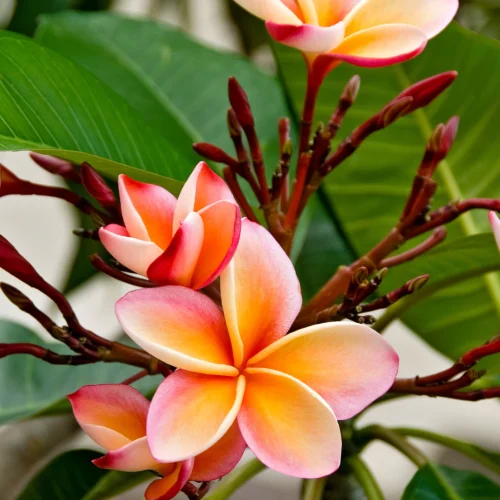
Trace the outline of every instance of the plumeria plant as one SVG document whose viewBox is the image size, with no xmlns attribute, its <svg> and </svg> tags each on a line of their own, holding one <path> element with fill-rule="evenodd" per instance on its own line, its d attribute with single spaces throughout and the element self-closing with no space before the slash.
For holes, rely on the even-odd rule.
<svg viewBox="0 0 500 500">
<path fill-rule="evenodd" d="M 7 282 L 0 284 L 3 294 L 53 338 L 51 345 L 11 323 L 0 322 L 1 422 L 69 412 L 100 451 L 72 451 L 43 468 L 18 498 L 103 499 L 145 482 L 146 500 L 167 500 L 183 494 L 190 499 L 224 500 L 265 467 L 303 480 L 302 500 L 347 498 L 357 488 L 356 498 L 386 498 L 362 455 L 371 442 L 385 441 L 418 467 L 402 498 L 500 498 L 500 484 L 479 472 L 459 471 L 433 463 L 409 438 L 432 441 L 471 457 L 494 474 L 500 474 L 500 454 L 425 429 L 360 424 L 359 417 L 372 407 L 410 396 L 474 402 L 500 398 L 500 278 L 500 219 L 500 189 L 495 132 L 500 45 L 450 24 L 460 6 L 455 0 L 238 0 L 237 4 L 266 23 L 282 84 L 238 57 L 204 48 L 177 30 L 151 22 L 104 14 L 61 13 L 42 17 L 34 41 L 9 32 L 0 33 L 0 145 L 3 150 L 31 150 L 32 163 L 58 177 L 60 187 L 32 183 L 0 165 L 0 197 L 33 195 L 60 199 L 78 208 L 83 227 L 74 231 L 81 244 L 68 284 L 60 290 L 47 282 L 6 237 L 0 236 L 0 269 L 49 298 L 59 310 L 63 322 L 40 310 L 28 293 Z M 87 328 L 73 310 L 71 293 L 98 272 L 131 287 L 114 308 L 121 335 L 113 341 Z M 412 378 L 398 378 L 399 355 L 382 334 L 397 319 L 451 359 L 449 369 L 430 374 L 424 365 Z M 24 394 L 26 364 L 35 367 L 41 394 Z M 459 119 L 454 110 L 464 116 L 467 136 L 459 136 Z M 448 61 L 459 50 L 475 50 L 476 58 L 465 54 Z M 365 99 L 360 84 L 366 77 L 369 83 Z M 426 52 L 426 44 L 446 29 Z M 226 80 L 229 110 L 224 102 Z"/>
</svg>

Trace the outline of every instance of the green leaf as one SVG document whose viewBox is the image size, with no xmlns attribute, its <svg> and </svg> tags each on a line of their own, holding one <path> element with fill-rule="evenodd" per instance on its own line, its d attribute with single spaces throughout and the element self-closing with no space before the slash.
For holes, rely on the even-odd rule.
<svg viewBox="0 0 500 500">
<path fill-rule="evenodd" d="M 461 127 L 457 141 L 447 161 L 441 164 L 436 175 L 440 187 L 433 206 L 439 207 L 453 200 L 474 197 L 500 198 L 500 159 L 497 146 L 497 132 L 500 127 L 497 93 L 500 82 L 500 43 L 467 31 L 457 25 L 453 25 L 432 41 L 421 56 L 405 64 L 379 69 L 363 69 L 343 64 L 329 75 L 319 97 L 317 119 L 327 121 L 345 84 L 354 73 L 361 74 L 362 84 L 358 101 L 348 115 L 339 138 L 344 138 L 358 125 L 370 117 L 411 83 L 447 70 L 458 70 L 459 77 L 456 83 L 431 106 L 399 121 L 393 126 L 373 136 L 344 164 L 327 179 L 323 191 L 359 256 L 370 249 L 388 233 L 398 220 L 432 128 L 457 113 L 461 118 Z M 411 328 L 447 355 L 454 356 L 466 345 L 478 345 L 497 334 L 500 314 L 500 281 L 496 274 L 457 284 L 426 303 L 425 314 L 420 310 L 419 320 L 412 314 Z M 305 67 L 300 52 L 276 45 L 275 50 L 284 82 L 297 115 L 302 105 L 306 83 Z M 449 241 L 489 230 L 486 212 L 478 211 L 463 216 L 449 226 Z M 402 284 L 406 275 L 405 269 L 394 268 L 390 274 L 392 283 Z M 485 257 L 483 252 L 471 254 L 470 264 Z M 437 269 L 422 268 L 421 272 L 435 273 Z M 329 277 L 329 272 L 325 272 L 324 283 Z"/>
<path fill-rule="evenodd" d="M 454 500 L 488 500 L 496 498 L 500 498 L 500 486 L 481 474 L 475 472 L 465 471 L 443 466 L 440 466 L 429 463 L 418 471 L 408 485 L 403 495 L 402 500 L 439 500 L 443 499 Z"/>
<path fill-rule="evenodd" d="M 32 500 L 36 498 L 38 500 L 81 500 L 90 489 L 99 481 L 107 475 L 107 471 L 100 469 L 91 463 L 92 461 L 102 455 L 94 451 L 86 450 L 75 450 L 60 455 L 51 462 L 32 479 L 24 490 L 17 498 L 17 500 Z"/>
<path fill-rule="evenodd" d="M 500 270 L 500 257 L 492 234 L 481 234 L 460 239 L 444 244 L 418 259 L 389 272 L 381 290 L 386 292 L 399 287 L 412 278 L 428 273 L 432 276 L 430 282 L 420 291 L 390 308 L 376 326 L 378 330 L 390 320 L 402 317 L 406 324 L 431 345 L 454 360 L 458 360 L 464 353 L 492 337 L 494 333 L 488 336 L 491 308 L 488 291 L 478 276 Z M 500 366 L 493 356 L 481 362 L 477 367 L 489 369 L 492 377 L 500 373 Z M 476 318 L 476 311 L 484 312 Z M 459 328 L 452 327 L 460 324 Z"/>
<path fill-rule="evenodd" d="M 277 79 L 260 71 L 251 63 L 238 55 L 216 51 L 201 45 L 177 29 L 148 20 L 134 19 L 108 14 L 85 14 L 69 12 L 44 17 L 35 38 L 42 44 L 60 53 L 85 67 L 123 97 L 152 124 L 160 128 L 168 138 L 171 134 L 165 119 L 173 116 L 187 128 L 195 139 L 213 143 L 232 152 L 232 144 L 227 131 L 226 112 L 229 104 L 227 98 L 227 80 L 230 75 L 236 76 L 247 92 L 255 113 L 257 128 L 262 145 L 268 174 L 275 170 L 279 158 L 278 119 L 288 114 L 288 107 Z"/>
<path fill-rule="evenodd" d="M 112 498 L 147 481 L 151 481 L 157 478 L 149 471 L 130 473 L 115 471 L 111 471 L 100 479 L 95 486 L 86 493 L 82 500 L 102 500 Z"/>
<path fill-rule="evenodd" d="M 45 415 L 69 411 L 69 407 L 63 398 L 85 385 L 108 383 L 119 383 L 140 370 L 136 368 L 119 364 L 108 364 L 100 363 L 83 366 L 60 366 L 50 365 L 41 360 L 25 355 L 15 355 L 0 360 L 0 379 L 3 383 L 0 387 L 0 425 L 12 421 L 24 419 L 41 414 Z M 41 341 L 38 336 L 23 326 L 0 319 L 0 343 L 34 343 L 61 353 L 68 353 L 67 349 L 59 344 L 48 344 Z M 158 384 L 159 377 L 148 377 L 134 386 L 144 392 L 149 391 Z"/>
<path fill-rule="evenodd" d="M 103 455 L 92 450 L 74 450 L 62 454 L 53 460 L 32 479 L 22 493 L 18 496 L 17 500 L 105 500 L 126 491 L 147 480 L 152 474 L 148 472 L 126 473 L 102 470 L 94 465 L 91 461 Z"/>
<path fill-rule="evenodd" d="M 32 150 L 60 157 L 76 163 L 87 161 L 106 176 L 114 180 L 121 173 L 126 173 L 139 180 L 161 184 L 177 195 L 183 181 L 187 178 L 197 160 L 190 149 L 191 138 L 177 122 L 171 120 L 164 123 L 165 129 L 157 130 L 144 121 L 140 114 L 110 88 L 85 69 L 52 51 L 16 34 L 0 31 L 0 110 L 0 150 Z"/>
</svg>

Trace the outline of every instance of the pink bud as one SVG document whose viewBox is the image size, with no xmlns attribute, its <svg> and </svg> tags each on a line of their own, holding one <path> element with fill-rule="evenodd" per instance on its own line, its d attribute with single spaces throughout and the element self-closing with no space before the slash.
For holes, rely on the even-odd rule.
<svg viewBox="0 0 500 500">
<path fill-rule="evenodd" d="M 248 99 L 247 94 L 237 80 L 233 77 L 231 77 L 228 82 L 228 88 L 229 100 L 239 122 L 243 127 L 254 127 L 254 119 Z"/>
<path fill-rule="evenodd" d="M 82 183 L 89 194 L 104 208 L 115 208 L 117 204 L 117 201 L 113 192 L 106 182 L 91 165 L 85 162 L 81 167 L 81 171 Z"/>
<path fill-rule="evenodd" d="M 412 106 L 410 112 L 426 106 L 436 99 L 440 95 L 455 81 L 458 75 L 457 71 L 450 71 L 448 72 L 442 73 L 421 81 L 411 86 L 398 96 L 398 98 L 409 97 L 413 97 L 414 101 Z"/>
<path fill-rule="evenodd" d="M 54 175 L 58 175 L 68 180 L 79 183 L 81 182 L 80 177 L 71 162 L 50 156 L 31 152 L 30 156 L 35 163 L 45 170 Z"/>
<path fill-rule="evenodd" d="M 440 150 L 443 154 L 447 155 L 451 149 L 455 141 L 458 131 L 460 121 L 458 116 L 453 116 L 445 126 L 441 140 Z"/>
</svg>

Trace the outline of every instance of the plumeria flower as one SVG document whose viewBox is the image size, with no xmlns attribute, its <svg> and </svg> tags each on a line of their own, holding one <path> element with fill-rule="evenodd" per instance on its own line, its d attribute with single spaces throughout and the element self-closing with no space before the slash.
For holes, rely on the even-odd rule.
<svg viewBox="0 0 500 500">
<path fill-rule="evenodd" d="M 211 448 L 237 422 L 246 444 L 264 464 L 280 472 L 303 478 L 322 477 L 338 469 L 341 453 L 341 438 L 338 421 L 352 417 L 388 390 L 394 381 L 399 363 L 397 354 L 381 336 L 366 326 L 348 323 L 332 323 L 315 326 L 285 336 L 301 308 L 301 294 L 298 280 L 291 261 L 271 235 L 262 226 L 243 219 L 240 243 L 234 257 L 221 276 L 221 294 L 224 313 L 206 296 L 189 288 L 165 287 L 131 292 L 116 304 L 117 316 L 124 330 L 144 349 L 161 360 L 179 368 L 160 385 L 153 399 L 147 421 L 147 434 L 152 454 L 157 460 L 171 462 L 186 460 Z"/>
<path fill-rule="evenodd" d="M 442 31 L 452 20 L 458 9 L 459 0 L 235 0 L 245 9 L 264 20 L 271 36 L 277 41 L 300 50 L 311 60 L 320 54 L 327 55 L 333 64 L 344 61 L 360 66 L 373 67 L 384 66 L 404 61 L 418 55 L 424 48 L 428 40 Z"/>
<path fill-rule="evenodd" d="M 211 171 L 205 163 L 200 162 L 184 186 L 178 200 L 166 190 L 159 186 L 137 182 L 124 175 L 120 176 L 118 181 L 121 207 L 125 227 L 112 224 L 101 229 L 98 234 L 104 246 L 115 259 L 135 273 L 142 275 L 159 284 L 171 284 L 198 289 L 204 288 L 216 279 L 231 259 L 236 249 L 241 229 L 241 213 L 229 189 L 221 178 Z"/>
<path fill-rule="evenodd" d="M 495 212 L 491 211 L 489 214 L 489 218 L 496 240 L 500 251 L 500 220 L 498 216 Z"/>
<path fill-rule="evenodd" d="M 146 437 L 146 423 L 150 403 L 140 392 L 128 385 L 107 385 L 85 386 L 68 397 L 72 405 L 75 417 L 82 428 L 92 440 L 108 451 L 106 455 L 93 461 L 99 468 L 133 472 L 148 470 L 154 471 L 163 477 L 152 482 L 146 490 L 145 496 L 146 500 L 170 500 L 182 489 L 188 480 L 207 481 L 218 479 L 231 471 L 240 459 L 245 449 L 245 445 L 237 425 L 233 425 L 217 444 L 195 458 L 169 463 L 161 463 L 152 457 Z"/>
</svg>

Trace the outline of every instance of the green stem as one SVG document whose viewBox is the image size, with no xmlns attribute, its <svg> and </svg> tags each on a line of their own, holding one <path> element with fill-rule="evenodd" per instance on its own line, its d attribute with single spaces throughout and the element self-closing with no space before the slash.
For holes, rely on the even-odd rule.
<svg viewBox="0 0 500 500">
<path fill-rule="evenodd" d="M 390 445 L 399 451 L 415 464 L 419 469 L 428 463 L 428 460 L 423 453 L 406 440 L 402 435 L 395 431 L 377 425 L 373 425 L 363 429 L 357 433 L 357 438 L 364 442 L 369 442 L 375 439 L 383 441 Z"/>
<path fill-rule="evenodd" d="M 207 496 L 206 495 L 205 500 L 224 500 L 230 498 L 231 495 L 248 481 L 266 468 L 267 467 L 255 458 L 237 468 L 223 480 L 222 480 L 217 488 Z"/>
<path fill-rule="evenodd" d="M 461 441 L 426 430 L 409 428 L 394 428 L 393 431 L 408 437 L 413 437 L 435 443 L 447 447 L 465 455 L 493 471 L 500 475 L 500 455 L 481 448 L 473 444 Z M 492 458 L 496 457 L 496 461 Z"/>
<path fill-rule="evenodd" d="M 353 456 L 348 459 L 348 463 L 352 470 L 358 482 L 362 488 L 368 500 L 384 500 L 384 497 L 379 485 L 372 473 L 368 468 L 363 460 L 362 460 L 357 456 Z"/>
<path fill-rule="evenodd" d="M 323 495 L 327 481 L 327 477 L 324 478 L 305 480 L 304 483 L 305 484 L 304 489 L 302 500 L 321 500 L 323 497 Z"/>
</svg>

